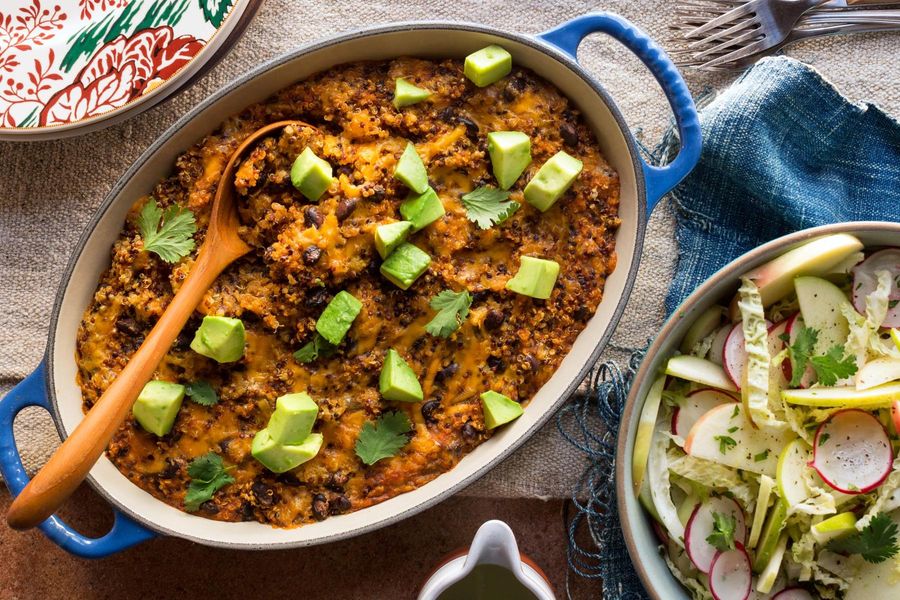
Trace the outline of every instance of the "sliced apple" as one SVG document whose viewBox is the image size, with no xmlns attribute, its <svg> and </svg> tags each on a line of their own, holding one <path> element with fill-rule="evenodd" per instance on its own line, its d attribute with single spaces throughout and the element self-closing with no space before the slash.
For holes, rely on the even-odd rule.
<svg viewBox="0 0 900 600">
<path fill-rule="evenodd" d="M 638 495 L 638 500 L 644 507 L 657 524 L 661 523 L 660 517 L 653 502 L 648 482 L 646 478 L 644 478 L 643 483 L 640 488 L 640 491 Z"/>
<path fill-rule="evenodd" d="M 900 435 L 900 400 L 894 400 L 891 404 L 891 415 L 895 434 Z"/>
<path fill-rule="evenodd" d="M 890 331 L 890 335 L 896 347 L 900 350 L 900 329 L 896 328 L 892 328 Z"/>
<path fill-rule="evenodd" d="M 752 549 L 756 547 L 759 539 L 768 509 L 769 503 L 772 497 L 772 493 L 776 485 L 775 480 L 766 475 L 761 475 L 758 495 L 752 523 L 747 545 L 747 547 Z M 778 499 L 776 496 L 776 503 Z"/>
<path fill-rule="evenodd" d="M 853 512 L 843 512 L 817 523 L 811 527 L 811 534 L 818 544 L 823 545 L 831 540 L 856 531 L 857 518 Z"/>
<path fill-rule="evenodd" d="M 736 398 L 728 393 L 711 388 L 701 388 L 690 393 L 686 396 L 682 405 L 676 408 L 672 417 L 672 433 L 683 438 L 687 436 L 695 423 L 710 410 L 722 404 L 737 402 Z"/>
<path fill-rule="evenodd" d="M 900 359 L 889 357 L 881 357 L 868 362 L 856 373 L 856 390 L 863 390 L 878 386 L 893 381 L 900 380 Z"/>
<path fill-rule="evenodd" d="M 680 348 L 682 353 L 688 354 L 697 344 L 715 331 L 720 324 L 724 313 L 724 308 L 718 305 L 714 305 L 703 312 L 694 322 L 688 330 L 683 339 Z"/>
<path fill-rule="evenodd" d="M 797 277 L 794 282 L 795 289 L 800 307 L 800 312 L 807 327 L 818 330 L 817 342 L 814 350 L 816 355 L 822 355 L 835 346 L 842 346 L 846 341 L 849 335 L 849 324 L 840 307 L 849 303 L 844 292 L 834 284 L 824 279 L 817 277 Z"/>
<path fill-rule="evenodd" d="M 809 488 L 805 481 L 804 473 L 809 462 L 810 449 L 804 440 L 798 438 L 793 440 L 784 447 L 779 458 L 776 473 L 776 479 L 781 500 L 791 508 L 803 502 L 809 498 L 810 494 Z"/>
<path fill-rule="evenodd" d="M 780 540 L 782 530 L 784 529 L 786 523 L 788 510 L 786 504 L 778 499 L 769 512 L 757 550 L 753 566 L 753 570 L 758 573 L 763 571 L 769 563 L 775 553 Z"/>
<path fill-rule="evenodd" d="M 656 425 L 666 377 L 662 376 L 657 378 L 651 386 L 646 396 L 639 420 L 633 448 L 632 465 L 633 486 L 636 494 L 640 493 L 645 473 L 653 435 Z"/>
<path fill-rule="evenodd" d="M 686 355 L 679 355 L 669 359 L 666 368 L 666 374 L 706 386 L 727 391 L 737 391 L 737 389 L 728 377 L 722 367 L 708 360 Z"/>
<path fill-rule="evenodd" d="M 685 441 L 684 451 L 688 454 L 733 467 L 771 476 L 776 475 L 778 457 L 782 449 L 794 436 L 790 429 L 754 428 L 744 416 L 744 409 L 739 403 L 721 405 L 711 410 L 697 421 L 690 431 Z"/>
<path fill-rule="evenodd" d="M 821 387 L 806 389 L 790 389 L 782 391 L 781 396 L 786 402 L 797 405 L 821 408 L 841 407 L 870 409 L 889 408 L 893 402 L 900 399 L 900 384 L 896 382 L 863 390 L 857 390 L 851 387 Z"/>
<path fill-rule="evenodd" d="M 757 585 L 756 590 L 761 593 L 769 593 L 772 589 L 780 571 L 788 539 L 787 533 L 782 533 L 778 538 L 766 564 L 762 569 L 757 580 Z"/>
<path fill-rule="evenodd" d="M 868 492 L 880 486 L 890 473 L 893 461 L 893 451 L 888 434 L 876 417 L 860 409 L 843 409 L 829 416 L 818 428 L 815 435 L 812 466 L 827 485 L 845 494 L 860 494 Z"/>
<path fill-rule="evenodd" d="M 856 575 L 852 580 L 844 595 L 844 600 L 884 600 L 896 598 L 898 593 L 896 570 L 896 560 L 886 560 L 879 563 L 862 562 Z M 894 522 L 900 525 L 900 510 L 888 514 Z"/>
<path fill-rule="evenodd" d="M 708 356 L 709 360 L 719 365 L 724 365 L 724 354 L 725 344 L 733 326 L 729 324 L 720 328 L 714 337 Z"/>
<path fill-rule="evenodd" d="M 781 591 L 772 597 L 772 600 L 815 600 L 814 596 L 804 588 L 794 587 L 788 588 Z"/>
<path fill-rule="evenodd" d="M 854 236 L 842 233 L 825 236 L 805 243 L 750 271 L 746 276 L 756 284 L 759 290 L 764 306 L 768 307 L 793 291 L 795 278 L 802 275 L 810 275 L 819 276 L 828 273 L 849 256 L 863 249 L 863 244 Z M 740 318 L 735 302 L 732 302 L 730 314 L 733 321 Z"/>
</svg>

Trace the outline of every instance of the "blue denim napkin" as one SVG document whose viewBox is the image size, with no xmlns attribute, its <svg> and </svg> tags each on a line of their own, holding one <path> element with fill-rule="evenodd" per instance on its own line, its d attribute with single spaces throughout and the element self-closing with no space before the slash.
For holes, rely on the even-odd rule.
<svg viewBox="0 0 900 600">
<path fill-rule="evenodd" d="M 668 315 L 702 282 L 728 262 L 760 244 L 793 231 L 822 224 L 852 220 L 900 220 L 900 124 L 873 105 L 852 105 L 815 71 L 794 59 L 778 57 L 763 59 L 701 111 L 704 147 L 698 166 L 672 193 L 676 210 L 679 259 L 666 303 Z M 562 435 L 590 458 L 590 465 L 572 499 L 574 514 L 569 521 L 569 562 L 574 574 L 602 580 L 603 599 L 640 600 L 646 597 L 627 553 L 617 515 L 614 480 L 615 435 L 630 383 L 643 355 L 638 350 L 623 371 L 613 363 L 600 364 L 591 374 L 587 393 L 577 397 L 559 413 L 557 424 Z"/>
</svg>

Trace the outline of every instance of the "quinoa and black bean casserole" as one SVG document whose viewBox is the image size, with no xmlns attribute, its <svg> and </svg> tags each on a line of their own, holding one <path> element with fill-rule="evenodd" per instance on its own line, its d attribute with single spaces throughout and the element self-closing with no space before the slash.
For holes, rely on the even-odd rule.
<svg viewBox="0 0 900 600">
<path fill-rule="evenodd" d="M 109 459 L 135 484 L 169 505 L 220 521 L 256 521 L 290 528 L 358 510 L 418 487 L 447 471 L 519 411 L 551 376 L 601 301 L 605 281 L 615 267 L 614 237 L 618 227 L 619 181 L 578 110 L 556 88 L 527 69 L 516 67 L 491 84 L 477 87 L 462 60 L 401 59 L 340 65 L 292 86 L 234 116 L 177 158 L 173 173 L 133 205 L 77 336 L 78 381 L 88 411 L 121 370 L 187 277 L 205 234 L 215 190 L 228 159 L 243 139 L 266 123 L 297 118 L 316 127 L 286 127 L 246 152 L 235 174 L 242 237 L 253 249 L 217 278 L 153 377 L 180 385 L 173 424 L 155 434 L 131 415 L 108 447 Z M 399 207 L 418 196 L 395 170 L 410 142 L 444 211 L 406 232 L 406 242 L 431 258 L 425 269 L 406 290 L 385 275 L 375 240 L 380 226 L 422 217 Z M 317 407 L 305 442 L 318 440 L 305 458 L 291 461 L 299 447 L 267 438 L 269 450 L 284 459 L 275 470 L 253 441 L 269 429 L 277 398 L 305 391 Z M 524 188 L 555 155 L 582 162 L 572 182 L 544 212 L 535 207 Z M 243 352 L 236 361 L 219 362 L 192 344 L 207 316 L 220 316 L 241 327 Z M 505 157 L 488 146 L 491 132 L 521 132 L 530 141 L 530 156 L 505 194 L 495 173 Z M 155 217 L 161 230 L 177 216 L 197 222 L 187 233 L 188 249 L 175 258 L 149 249 L 146 219 Z M 317 320 L 341 291 L 361 305 L 336 345 L 317 332 Z M 314 162 L 310 177 L 333 168 L 326 190 L 314 201 L 302 193 L 296 161 L 307 148 Z M 410 398 L 383 391 L 385 378 L 395 377 Z M 527 277 L 524 256 L 543 259 Z M 506 284 L 518 273 L 529 280 L 518 286 Z M 550 262 L 558 264 L 558 277 L 545 271 Z M 381 372 L 391 354 L 393 375 Z"/>
</svg>

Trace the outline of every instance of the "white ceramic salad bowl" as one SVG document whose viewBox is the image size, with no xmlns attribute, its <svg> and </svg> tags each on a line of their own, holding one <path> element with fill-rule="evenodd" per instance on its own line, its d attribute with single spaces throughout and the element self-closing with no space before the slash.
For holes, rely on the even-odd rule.
<svg viewBox="0 0 900 600">
<path fill-rule="evenodd" d="M 44 532 L 68 551 L 86 556 L 104 556 L 161 533 L 216 546 L 245 549 L 297 547 L 327 542 L 370 531 L 421 511 L 468 485 L 510 454 L 541 426 L 577 387 L 608 340 L 624 308 L 636 274 L 647 215 L 658 200 L 691 170 L 700 156 L 700 132 L 696 112 L 686 85 L 664 52 L 642 32 L 618 16 L 602 13 L 584 15 L 536 37 L 468 24 L 432 23 L 399 24 L 362 31 L 319 42 L 274 60 L 237 80 L 187 114 L 146 151 L 116 184 L 76 248 L 60 286 L 52 316 L 46 358 L 36 371 L 0 403 L 0 468 L 14 495 L 28 482 L 12 437 L 12 418 L 26 405 L 41 405 L 52 412 L 61 437 L 66 437 L 83 418 L 81 393 L 75 382 L 75 334 L 98 278 L 109 262 L 109 251 L 135 198 L 142 196 L 171 169 L 176 157 L 229 116 L 304 77 L 342 63 L 404 56 L 462 57 L 489 44 L 500 44 L 511 52 L 514 63 L 526 66 L 553 83 L 580 108 L 611 165 L 617 170 L 621 181 L 620 228 L 616 238 L 617 268 L 607 281 L 602 303 L 556 372 L 531 401 L 523 417 L 468 455 L 452 470 L 421 487 L 370 508 L 295 529 L 277 529 L 255 522 L 231 523 L 205 519 L 168 506 L 130 482 L 103 456 L 90 473 L 89 482 L 118 510 L 115 529 L 99 541 L 82 538 L 54 516 L 41 525 Z M 632 50 L 645 63 L 662 86 L 674 110 L 683 144 L 678 157 L 665 168 L 647 165 L 615 104 L 605 90 L 579 66 L 574 56 L 582 39 L 595 31 L 608 34 Z"/>
<path fill-rule="evenodd" d="M 856 237 L 867 248 L 900 246 L 900 223 L 882 222 L 851 222 L 817 227 L 790 234 L 767 243 L 747 253 L 728 264 L 712 276 L 688 297 L 668 320 L 650 347 L 634 380 L 620 425 L 617 450 L 616 481 L 619 514 L 626 543 L 638 573 L 649 595 L 656 600 L 687 600 L 691 596 L 672 573 L 658 550 L 660 543 L 651 520 L 634 490 L 633 457 L 639 422 L 645 400 L 653 383 L 665 372 L 669 358 L 676 354 L 687 332 L 698 318 L 716 304 L 727 306 L 740 286 L 740 277 L 796 247 L 815 239 L 832 234 L 849 234 Z M 752 591 L 750 598 L 769 598 L 765 595 L 754 596 Z"/>
</svg>

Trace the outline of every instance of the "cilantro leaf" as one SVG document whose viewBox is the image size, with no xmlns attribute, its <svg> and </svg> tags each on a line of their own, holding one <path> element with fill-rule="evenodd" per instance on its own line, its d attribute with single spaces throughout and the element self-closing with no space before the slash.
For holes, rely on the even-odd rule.
<svg viewBox="0 0 900 600">
<path fill-rule="evenodd" d="M 894 556 L 900 549 L 897 542 L 898 526 L 888 515 L 881 513 L 874 517 L 864 529 L 846 537 L 835 539 L 828 544 L 828 548 L 834 552 L 855 554 L 859 554 L 867 561 L 873 563 L 880 563 Z"/>
<path fill-rule="evenodd" d="M 461 326 L 468 314 L 472 301 L 472 295 L 466 290 L 457 293 L 450 290 L 443 290 L 430 301 L 429 306 L 438 312 L 430 322 L 425 325 L 425 331 L 436 337 L 447 338 Z"/>
<path fill-rule="evenodd" d="M 193 236 L 196 231 L 195 217 L 191 211 L 177 206 L 171 206 L 163 211 L 153 198 L 143 206 L 138 219 L 138 225 L 143 241 L 143 249 L 155 253 L 166 262 L 173 263 L 188 255 L 195 247 Z"/>
<path fill-rule="evenodd" d="M 394 456 L 408 441 L 406 434 L 412 430 L 412 426 L 407 416 L 403 412 L 385 413 L 374 424 L 370 421 L 364 423 L 355 445 L 355 452 L 365 464 L 371 465 L 382 459 Z"/>
<path fill-rule="evenodd" d="M 299 363 L 309 363 L 314 361 L 321 356 L 324 358 L 330 356 L 334 351 L 336 347 L 319 334 L 315 333 L 313 339 L 298 350 L 292 355 Z"/>
<path fill-rule="evenodd" d="M 790 383 L 790 387 L 798 387 L 800 384 L 805 371 L 818 339 L 818 330 L 802 326 L 799 331 L 795 343 L 789 346 L 789 352 L 792 369 L 792 377 Z"/>
<path fill-rule="evenodd" d="M 493 225 L 502 223 L 520 208 L 520 203 L 508 200 L 510 192 L 487 186 L 481 186 L 469 193 L 462 196 L 462 202 L 466 209 L 469 220 L 474 222 L 482 229 L 488 229 Z"/>
<path fill-rule="evenodd" d="M 828 350 L 826 354 L 822 356 L 811 357 L 810 361 L 817 375 L 818 382 L 826 386 L 834 386 L 837 380 L 851 376 L 857 372 L 857 366 L 854 358 L 850 356 L 845 356 L 844 347 L 840 345 L 836 345 Z"/>
<path fill-rule="evenodd" d="M 736 447 L 737 443 L 732 437 L 723 435 L 719 435 L 712 438 L 719 442 L 720 453 L 725 454 L 729 450 L 734 447 Z"/>
<path fill-rule="evenodd" d="M 191 400 L 203 406 L 212 406 L 218 403 L 219 399 L 215 391 L 208 382 L 200 380 L 189 384 L 185 387 L 185 394 L 191 398 Z"/>
<path fill-rule="evenodd" d="M 733 515 L 721 514 L 713 511 L 713 531 L 705 540 L 717 549 L 722 552 L 735 549 L 735 541 L 736 519 Z"/>
<path fill-rule="evenodd" d="M 760 462 L 765 460 L 769 457 L 770 450 L 767 448 L 762 452 L 754 455 L 753 458 L 755 462 Z"/>
<path fill-rule="evenodd" d="M 213 452 L 209 453 L 193 460 L 189 465 L 187 470 L 191 480 L 184 501 L 186 511 L 196 511 L 202 503 L 212 498 L 213 494 L 223 487 L 234 482 L 234 478 L 228 474 L 221 457 Z"/>
</svg>

